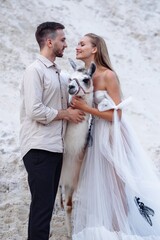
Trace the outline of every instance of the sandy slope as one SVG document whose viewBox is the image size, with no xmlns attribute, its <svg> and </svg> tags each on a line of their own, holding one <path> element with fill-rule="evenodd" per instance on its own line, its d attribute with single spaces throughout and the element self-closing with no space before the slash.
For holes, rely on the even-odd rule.
<svg viewBox="0 0 160 240">
<path fill-rule="evenodd" d="M 160 97 L 159 93 L 160 85 L 159 68 L 160 70 L 160 32 L 159 28 L 160 16 L 160 4 L 159 0 L 151 1 L 137 0 L 115 0 L 111 1 L 103 0 L 96 1 L 74 0 L 40 0 L 34 1 L 1 0 L 0 21 L 0 58 L 1 62 L 0 67 L 0 113 L 0 239 L 5 240 L 22 240 L 26 239 L 28 207 L 29 201 L 29 194 L 26 179 L 26 174 L 20 157 L 18 140 L 19 128 L 19 86 L 25 67 L 35 59 L 38 49 L 34 36 L 34 32 L 37 25 L 44 21 L 61 21 L 66 27 L 66 33 L 68 45 L 64 58 L 57 61 L 63 69 L 70 71 L 70 67 L 67 61 L 68 57 L 74 58 L 76 45 L 81 36 L 88 32 L 94 32 L 104 37 L 108 45 L 113 65 L 119 75 L 123 91 L 125 97 L 132 96 L 134 101 L 126 111 L 136 130 L 142 144 L 148 153 L 158 166 L 160 162 L 160 112 L 159 107 Z M 58 211 L 54 216 L 53 221 L 54 229 L 52 239 L 65 239 L 66 231 L 64 225 L 64 215 L 63 211 Z"/>
</svg>

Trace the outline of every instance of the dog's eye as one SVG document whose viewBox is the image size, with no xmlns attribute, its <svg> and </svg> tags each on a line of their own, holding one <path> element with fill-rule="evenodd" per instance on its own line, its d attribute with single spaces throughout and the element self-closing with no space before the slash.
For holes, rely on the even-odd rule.
<svg viewBox="0 0 160 240">
<path fill-rule="evenodd" d="M 90 80 L 90 78 L 84 78 L 83 80 L 84 84 L 85 82 L 87 85 Z"/>
<path fill-rule="evenodd" d="M 71 82 L 72 80 L 73 79 L 69 78 L 68 81 Z"/>
</svg>

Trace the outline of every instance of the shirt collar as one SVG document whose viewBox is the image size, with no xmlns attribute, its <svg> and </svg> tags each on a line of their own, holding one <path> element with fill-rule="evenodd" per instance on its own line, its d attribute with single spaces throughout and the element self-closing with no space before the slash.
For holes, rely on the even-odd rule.
<svg viewBox="0 0 160 240">
<path fill-rule="evenodd" d="M 39 54 L 37 57 L 38 61 L 39 60 L 48 68 L 52 66 L 59 72 L 61 71 L 59 67 L 57 66 L 58 65 L 52 62 L 48 59 L 42 55 Z"/>
</svg>

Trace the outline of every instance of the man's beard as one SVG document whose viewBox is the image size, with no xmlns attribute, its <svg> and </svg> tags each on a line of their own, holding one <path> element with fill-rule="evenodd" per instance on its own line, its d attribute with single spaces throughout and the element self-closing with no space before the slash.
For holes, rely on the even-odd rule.
<svg viewBox="0 0 160 240">
<path fill-rule="evenodd" d="M 55 51 L 56 57 L 63 57 L 63 52 L 56 51 L 56 53 Z"/>
</svg>

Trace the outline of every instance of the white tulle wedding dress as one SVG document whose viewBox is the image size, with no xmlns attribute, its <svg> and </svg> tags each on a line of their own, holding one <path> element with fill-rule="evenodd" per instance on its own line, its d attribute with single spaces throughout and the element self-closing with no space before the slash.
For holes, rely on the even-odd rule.
<svg viewBox="0 0 160 240">
<path fill-rule="evenodd" d="M 114 117 L 113 122 L 109 122 L 100 118 L 94 117 L 91 134 L 92 138 L 90 140 L 82 166 L 78 187 L 74 197 L 75 199 L 73 214 L 73 240 L 143 240 L 156 240 L 160 239 L 160 179 L 156 174 L 156 170 L 152 162 L 147 157 L 137 140 L 133 130 L 124 117 L 125 107 L 128 103 L 128 99 L 123 101 L 117 106 L 109 96 L 106 91 L 96 91 L 94 98 L 99 111 L 105 111 L 109 109 L 114 109 Z M 121 120 L 118 119 L 117 109 L 122 109 L 122 116 Z"/>
</svg>

